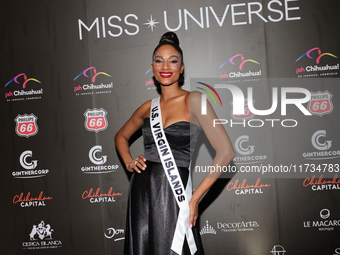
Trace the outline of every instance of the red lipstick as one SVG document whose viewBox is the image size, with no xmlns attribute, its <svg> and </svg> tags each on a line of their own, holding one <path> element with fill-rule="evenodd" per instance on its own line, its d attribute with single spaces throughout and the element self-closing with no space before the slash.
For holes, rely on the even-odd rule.
<svg viewBox="0 0 340 255">
<path fill-rule="evenodd" d="M 171 77 L 173 73 L 171 72 L 161 72 L 159 73 L 162 78 L 170 78 Z"/>
</svg>

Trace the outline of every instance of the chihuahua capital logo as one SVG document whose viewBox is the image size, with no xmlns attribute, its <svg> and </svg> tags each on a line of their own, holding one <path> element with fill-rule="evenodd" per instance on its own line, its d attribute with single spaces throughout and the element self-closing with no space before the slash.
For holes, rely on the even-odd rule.
<svg viewBox="0 0 340 255">
<path fill-rule="evenodd" d="M 24 89 L 26 88 L 26 84 L 30 81 L 34 81 L 40 83 L 41 83 L 40 81 L 34 78 L 27 78 L 27 75 L 25 73 L 21 73 L 16 76 L 5 85 L 5 87 L 10 84 L 10 83 L 14 81 L 15 83 L 20 84 L 20 82 L 18 80 L 19 77 L 23 76 L 24 80 L 24 82 L 22 84 L 22 88 Z"/>
<path fill-rule="evenodd" d="M 316 58 L 316 64 L 319 64 L 320 63 L 320 59 L 324 56 L 330 56 L 334 58 L 339 58 L 333 54 L 329 53 L 321 53 L 321 49 L 318 47 L 314 47 L 316 48 L 313 48 L 309 50 L 298 58 L 295 62 L 297 62 L 301 59 L 306 56 L 307 57 L 310 59 L 314 59 L 313 58 L 310 54 L 312 53 L 310 52 L 316 51 L 318 55 Z"/>
</svg>

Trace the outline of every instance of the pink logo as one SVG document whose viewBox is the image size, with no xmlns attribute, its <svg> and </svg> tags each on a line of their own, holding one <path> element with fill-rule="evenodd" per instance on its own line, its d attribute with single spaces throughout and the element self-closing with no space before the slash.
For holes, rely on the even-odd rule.
<svg viewBox="0 0 340 255">
<path fill-rule="evenodd" d="M 111 77 L 112 76 L 104 72 L 97 72 L 96 68 L 94 67 L 90 67 L 86 69 L 73 79 L 76 80 L 78 78 L 82 75 L 83 75 L 88 78 L 90 78 L 88 74 L 88 71 L 92 69 L 93 69 L 94 74 L 92 78 L 92 82 L 95 82 L 97 76 L 101 74 L 104 75 L 109 76 L 107 77 Z"/>
<path fill-rule="evenodd" d="M 229 62 L 234 65 L 237 65 L 234 61 L 235 58 L 241 59 L 237 62 L 241 63 L 239 65 L 239 70 L 242 70 L 243 69 L 243 65 L 248 62 L 251 62 L 257 64 L 261 64 L 256 61 L 252 59 L 245 59 L 243 55 L 244 54 L 237 54 L 233 56 L 222 64 L 219 68 L 223 67 L 223 66 Z"/>
<path fill-rule="evenodd" d="M 321 49 L 318 47 L 314 47 L 316 48 L 313 48 L 309 50 L 298 58 L 295 62 L 297 62 L 302 58 L 305 56 L 306 56 L 311 59 L 313 59 L 313 58 L 310 54 L 312 53 L 310 52 L 316 51 L 318 55 L 318 57 L 316 59 L 316 64 L 319 64 L 320 62 L 321 57 L 326 56 L 330 56 L 335 58 L 339 58 L 333 54 L 329 53 L 321 53 Z"/>
<path fill-rule="evenodd" d="M 34 81 L 40 83 L 41 83 L 40 81 L 34 78 L 27 78 L 27 75 L 24 73 L 22 73 L 16 76 L 5 85 L 5 87 L 11 83 L 13 81 L 18 84 L 20 84 L 20 82 L 18 80 L 19 77 L 23 76 L 24 80 L 23 84 L 21 85 L 23 85 L 23 89 L 27 88 L 26 87 L 27 82 L 30 81 Z"/>
</svg>

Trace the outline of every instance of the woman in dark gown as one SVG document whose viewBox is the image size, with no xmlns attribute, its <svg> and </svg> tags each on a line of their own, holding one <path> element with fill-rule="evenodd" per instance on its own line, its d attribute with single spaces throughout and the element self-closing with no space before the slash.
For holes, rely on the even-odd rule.
<svg viewBox="0 0 340 255">
<path fill-rule="evenodd" d="M 130 182 L 124 255 L 143 255 L 178 254 L 172 250 L 172 246 L 177 222 L 179 218 L 179 206 L 162 165 L 151 129 L 150 118 L 151 101 L 147 101 L 135 111 L 131 117 L 117 133 L 115 137 L 116 146 L 129 172 L 134 172 Z M 211 106 L 207 104 L 207 115 L 201 115 L 201 94 L 197 92 L 189 92 L 182 89 L 178 82 L 184 70 L 183 57 L 176 34 L 169 32 L 163 35 L 153 54 L 153 62 L 151 66 L 155 79 L 159 83 L 161 90 L 159 104 L 164 133 L 169 144 L 184 187 L 191 187 L 191 177 L 188 169 L 192 152 L 196 143 L 199 132 L 203 130 L 216 152 L 213 165 L 223 166 L 228 164 L 235 154 L 232 148 L 229 138 L 222 125 L 212 126 L 213 120 L 217 118 Z M 210 174 L 209 178 L 205 178 L 192 195 L 187 198 L 189 211 L 184 224 L 193 234 L 193 238 L 185 236 L 184 241 L 181 245 L 182 254 L 193 254 L 199 255 L 204 254 L 198 228 L 195 227 L 198 214 L 198 203 L 203 194 L 211 187 L 218 177 L 220 173 Z M 128 140 L 139 128 L 142 128 L 144 143 L 144 154 L 133 159 L 130 154 Z M 191 246 L 194 242 L 195 249 L 189 250 Z"/>
</svg>

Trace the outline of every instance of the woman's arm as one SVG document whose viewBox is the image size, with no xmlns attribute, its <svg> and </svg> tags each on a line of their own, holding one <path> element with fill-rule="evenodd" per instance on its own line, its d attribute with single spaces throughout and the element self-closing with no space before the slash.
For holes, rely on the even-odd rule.
<svg viewBox="0 0 340 255">
<path fill-rule="evenodd" d="M 202 128 L 210 143 L 216 152 L 212 165 L 217 169 L 217 165 L 221 167 L 228 165 L 233 158 L 235 157 L 235 153 L 233 149 L 228 135 L 222 125 L 213 126 L 213 120 L 218 118 L 209 102 L 207 102 L 207 114 L 202 116 L 201 111 L 201 93 L 196 91 L 190 93 L 189 101 L 191 114 L 192 122 L 197 122 Z M 221 173 L 216 172 L 212 173 L 209 172 L 198 187 L 193 194 L 191 199 L 189 203 L 190 209 L 190 217 L 189 222 L 190 228 L 193 224 L 195 226 L 198 215 L 198 203 L 200 199 L 205 193 L 213 184 L 217 180 Z"/>
<path fill-rule="evenodd" d="M 129 140 L 132 135 L 139 129 L 143 126 L 145 116 L 147 116 L 151 105 L 151 101 L 147 101 L 147 102 L 137 109 L 130 118 L 116 134 L 114 138 L 116 147 L 128 171 L 131 172 L 135 171 L 139 173 L 141 172 L 140 169 L 145 171 L 146 166 L 145 162 L 146 160 L 144 156 L 140 155 L 137 160 L 133 159 L 130 153 L 129 144 Z"/>
</svg>

